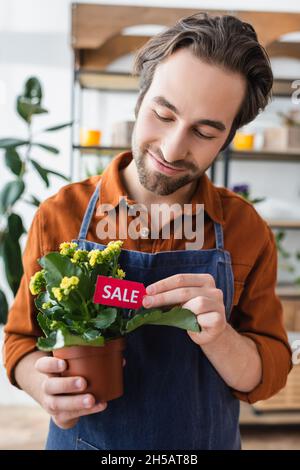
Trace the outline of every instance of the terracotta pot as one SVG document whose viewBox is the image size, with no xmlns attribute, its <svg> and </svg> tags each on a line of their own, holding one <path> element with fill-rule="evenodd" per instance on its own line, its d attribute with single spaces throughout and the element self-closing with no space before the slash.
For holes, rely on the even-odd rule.
<svg viewBox="0 0 300 470">
<path fill-rule="evenodd" d="M 102 401 L 109 401 L 118 398 L 123 395 L 123 351 L 125 348 L 125 338 L 121 337 L 113 340 L 109 340 L 104 346 L 95 347 L 89 346 L 74 346 L 58 349 L 53 351 L 53 356 L 67 361 L 68 367 L 61 375 L 65 377 L 76 376 L 84 377 L 87 381 L 87 387 L 83 392 L 93 394 L 97 402 Z"/>
</svg>

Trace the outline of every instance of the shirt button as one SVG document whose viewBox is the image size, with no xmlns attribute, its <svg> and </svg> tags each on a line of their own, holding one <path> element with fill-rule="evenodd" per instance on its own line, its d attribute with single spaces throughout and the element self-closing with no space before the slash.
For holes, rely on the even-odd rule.
<svg viewBox="0 0 300 470">
<path fill-rule="evenodd" d="M 148 237 L 150 229 L 149 231 L 149 228 L 145 227 L 144 227 L 141 229 L 141 236 L 144 237 Z"/>
</svg>

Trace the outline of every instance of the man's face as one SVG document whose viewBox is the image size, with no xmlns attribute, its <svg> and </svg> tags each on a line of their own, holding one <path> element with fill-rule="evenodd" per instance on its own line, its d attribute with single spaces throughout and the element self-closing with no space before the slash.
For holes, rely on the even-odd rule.
<svg viewBox="0 0 300 470">
<path fill-rule="evenodd" d="M 193 55 L 191 51 L 185 48 L 177 51 L 157 66 L 151 85 L 144 97 L 137 117 L 132 138 L 132 153 L 135 161 L 140 182 L 146 189 L 158 195 L 167 195 L 198 178 L 207 170 L 217 156 L 229 133 L 233 121 L 243 100 L 246 87 L 245 80 L 240 74 L 230 72 L 214 65 L 209 65 Z M 162 166 L 159 162 L 163 163 L 167 166 Z"/>
</svg>

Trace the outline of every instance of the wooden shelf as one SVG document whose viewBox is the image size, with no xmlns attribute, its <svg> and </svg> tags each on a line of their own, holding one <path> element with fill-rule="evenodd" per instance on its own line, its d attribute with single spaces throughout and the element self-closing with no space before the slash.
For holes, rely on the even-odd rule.
<svg viewBox="0 0 300 470">
<path fill-rule="evenodd" d="M 138 92 L 139 86 L 139 76 L 134 76 L 128 73 L 115 72 L 95 71 L 78 70 L 75 74 L 75 77 L 79 82 L 82 88 L 95 89 L 101 91 L 111 91 L 134 92 Z"/>
<path fill-rule="evenodd" d="M 238 151 L 232 151 L 231 158 L 234 160 L 249 161 L 295 161 L 300 162 L 300 153 L 296 152 L 283 153 L 275 152 L 267 152 L 245 151 L 236 152 Z M 122 151 L 129 151 L 130 147 L 99 146 L 83 147 L 85 146 L 76 145 L 72 148 L 84 151 L 92 150 L 95 153 L 103 154 L 105 152 L 109 151 L 114 152 L 119 150 Z M 220 160 L 222 158 L 221 153 L 219 157 Z"/>
<path fill-rule="evenodd" d="M 276 219 L 272 219 L 274 220 L 268 219 L 270 220 L 266 220 L 268 224 L 271 228 L 286 229 L 292 230 L 290 229 L 296 230 L 300 229 L 300 220 L 290 220 Z"/>
<path fill-rule="evenodd" d="M 290 98 L 292 94 L 295 90 L 296 89 L 292 88 L 292 83 L 297 79 L 284 79 L 276 78 L 275 80 L 274 78 L 272 93 L 273 91 L 273 96 L 280 97 L 285 97 Z"/>
<path fill-rule="evenodd" d="M 139 88 L 139 76 L 134 76 L 130 73 L 118 72 L 112 72 L 101 70 L 87 70 L 82 68 L 76 71 L 75 76 L 83 88 L 88 88 L 106 91 L 125 91 L 138 92 Z M 273 95 L 280 97 L 290 97 L 293 90 L 292 86 L 293 79 L 274 79 Z"/>
<path fill-rule="evenodd" d="M 292 410 L 294 411 L 273 411 L 269 410 L 264 412 L 256 410 L 253 406 L 243 402 L 241 402 L 240 425 L 243 426 L 281 426 L 300 425 L 300 411 Z"/>
<path fill-rule="evenodd" d="M 105 155 L 109 155 L 113 156 L 117 154 L 125 151 L 129 151 L 131 149 L 128 147 L 122 147 L 100 146 L 87 146 L 73 145 L 73 149 L 75 150 L 79 150 L 81 154 L 90 154 L 102 156 Z"/>
<path fill-rule="evenodd" d="M 235 160 L 247 162 L 252 161 L 260 161 L 264 162 L 268 161 L 281 162 L 300 162 L 300 149 L 296 151 L 283 152 L 269 151 L 242 151 L 232 150 L 230 156 L 231 160 Z"/>
<path fill-rule="evenodd" d="M 299 299 L 300 297 L 300 285 L 298 284 L 278 284 L 276 287 L 276 293 L 282 298 L 292 298 Z"/>
</svg>

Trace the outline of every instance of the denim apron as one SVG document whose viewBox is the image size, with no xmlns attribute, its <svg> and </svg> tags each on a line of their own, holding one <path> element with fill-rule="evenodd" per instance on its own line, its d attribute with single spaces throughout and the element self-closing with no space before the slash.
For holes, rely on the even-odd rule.
<svg viewBox="0 0 300 470">
<path fill-rule="evenodd" d="M 125 450 L 185 450 L 240 449 L 239 416 L 239 401 L 234 397 L 229 388 L 205 356 L 200 347 L 191 340 L 186 331 L 175 327 L 152 325 L 145 325 L 126 335 L 126 348 L 124 355 L 126 362 L 124 369 L 124 396 L 109 402 L 107 408 L 102 412 L 80 418 L 75 427 L 65 430 L 57 427 L 51 419 L 46 449 Z M 214 223 L 216 243 L 216 248 L 207 250 L 179 250 L 151 253 L 122 249 L 119 263 L 126 273 L 126 279 L 142 282 L 145 286 L 178 273 L 209 273 L 214 277 L 217 288 L 223 290 L 227 321 L 230 315 L 233 298 L 233 276 L 230 254 L 223 248 L 223 233 L 221 224 Z M 78 239 L 74 239 L 82 250 L 104 249 L 106 245 L 88 241 L 86 237 L 99 195 L 100 180 L 90 201 L 83 219 Z"/>
</svg>

